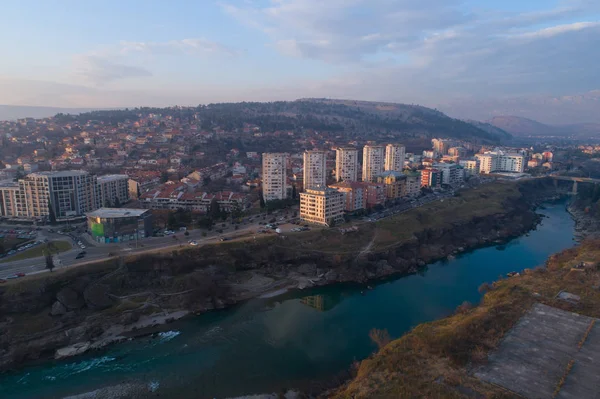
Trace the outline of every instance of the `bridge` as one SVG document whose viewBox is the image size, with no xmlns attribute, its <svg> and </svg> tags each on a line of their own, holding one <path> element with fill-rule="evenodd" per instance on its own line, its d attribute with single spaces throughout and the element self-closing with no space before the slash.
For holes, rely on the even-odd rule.
<svg viewBox="0 0 600 399">
<path fill-rule="evenodd" d="M 582 177 L 564 176 L 552 174 L 552 175 L 548 176 L 553 179 L 556 185 L 559 181 L 573 181 L 573 186 L 571 194 L 576 195 L 578 188 L 578 183 L 583 183 L 600 184 L 600 179 L 588 178 Z"/>
</svg>

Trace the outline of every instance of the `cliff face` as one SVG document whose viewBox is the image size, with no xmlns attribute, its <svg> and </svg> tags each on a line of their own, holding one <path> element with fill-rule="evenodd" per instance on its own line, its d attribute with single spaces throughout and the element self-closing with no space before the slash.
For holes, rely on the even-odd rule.
<svg viewBox="0 0 600 399">
<path fill-rule="evenodd" d="M 418 231 L 411 239 L 402 241 L 384 250 L 338 253 L 326 253 L 296 248 L 277 236 L 259 241 L 242 241 L 174 252 L 167 255 L 143 256 L 52 273 L 42 278 L 26 280 L 0 288 L 0 370 L 42 357 L 53 356 L 57 348 L 85 342 L 92 346 L 110 342 L 115 336 L 136 328 L 158 323 L 156 314 L 166 314 L 162 321 L 175 311 L 185 310 L 197 313 L 226 306 L 241 300 L 281 286 L 322 285 L 345 281 L 365 281 L 395 274 L 416 272 L 419 267 L 452 254 L 490 243 L 503 241 L 534 228 L 539 220 L 525 196 L 505 201 L 504 212 L 481 217 L 474 217 L 464 223 L 445 223 L 443 228 L 431 228 Z M 257 286 L 249 283 L 261 279 L 267 282 Z"/>
</svg>

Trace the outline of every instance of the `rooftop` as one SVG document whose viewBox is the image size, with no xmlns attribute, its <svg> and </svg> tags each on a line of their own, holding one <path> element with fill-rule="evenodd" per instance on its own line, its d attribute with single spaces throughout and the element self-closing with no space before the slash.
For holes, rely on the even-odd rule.
<svg viewBox="0 0 600 399">
<path fill-rule="evenodd" d="M 29 174 L 27 177 L 31 176 L 32 177 L 40 177 L 44 176 L 53 177 L 61 177 L 80 176 L 89 175 L 89 173 L 85 171 L 81 170 L 68 170 L 64 171 L 53 171 L 37 172 Z"/>
<path fill-rule="evenodd" d="M 124 174 L 113 174 L 111 175 L 98 176 L 97 179 L 98 183 L 106 182 L 123 179 L 129 179 L 129 176 Z"/>
<path fill-rule="evenodd" d="M 150 211 L 144 209 L 122 208 L 101 208 L 97 210 L 86 214 L 86 216 L 91 217 L 109 218 L 132 217 L 138 217 Z"/>
</svg>

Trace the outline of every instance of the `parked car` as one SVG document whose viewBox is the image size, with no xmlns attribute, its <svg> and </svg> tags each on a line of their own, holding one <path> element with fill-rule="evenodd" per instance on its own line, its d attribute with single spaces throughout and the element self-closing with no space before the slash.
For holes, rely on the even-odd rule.
<svg viewBox="0 0 600 399">
<path fill-rule="evenodd" d="M 227 241 L 231 239 L 227 237 L 223 237 L 219 239 L 221 240 L 219 241 Z"/>
<path fill-rule="evenodd" d="M 25 273 L 20 272 L 15 274 L 17 275 L 15 276 L 20 277 L 24 277 L 25 275 Z"/>
<path fill-rule="evenodd" d="M 197 246 L 198 244 L 198 242 L 196 241 L 191 241 L 188 243 L 192 246 Z"/>
</svg>

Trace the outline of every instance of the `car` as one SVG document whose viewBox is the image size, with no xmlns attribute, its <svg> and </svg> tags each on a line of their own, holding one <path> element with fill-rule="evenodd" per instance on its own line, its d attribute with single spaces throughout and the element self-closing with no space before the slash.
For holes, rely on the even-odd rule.
<svg viewBox="0 0 600 399">
<path fill-rule="evenodd" d="M 227 237 L 224 237 L 220 238 L 220 241 L 227 241 L 230 239 Z"/>
<path fill-rule="evenodd" d="M 76 256 L 75 260 L 76 259 L 80 259 L 84 257 L 86 255 L 84 255 L 80 253 Z"/>
<path fill-rule="evenodd" d="M 82 249 L 85 249 L 86 247 L 86 246 L 82 244 L 81 246 L 80 244 L 80 248 Z"/>
<path fill-rule="evenodd" d="M 196 241 L 191 241 L 188 243 L 192 246 L 197 246 L 198 244 L 198 242 Z"/>
<path fill-rule="evenodd" d="M 77 241 L 78 246 L 79 245 L 80 245 L 84 244 L 80 241 Z"/>
<path fill-rule="evenodd" d="M 20 277 L 25 277 L 25 273 L 20 272 L 15 274 L 17 275 L 15 276 Z"/>
<path fill-rule="evenodd" d="M 18 251 L 12 250 L 8 252 L 8 255 L 12 255 L 16 253 Z"/>
</svg>

